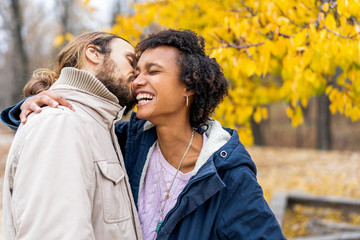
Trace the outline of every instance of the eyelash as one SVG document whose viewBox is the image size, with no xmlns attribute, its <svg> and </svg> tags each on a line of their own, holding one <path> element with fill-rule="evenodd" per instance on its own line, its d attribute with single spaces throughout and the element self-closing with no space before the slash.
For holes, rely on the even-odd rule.
<svg viewBox="0 0 360 240">
<path fill-rule="evenodd" d="M 131 66 L 134 67 L 135 67 L 136 64 L 134 63 L 136 62 L 131 59 L 129 57 L 128 60 Z"/>
<path fill-rule="evenodd" d="M 148 74 L 153 75 L 159 73 L 159 71 L 155 70 L 151 70 L 153 71 L 148 71 Z"/>
</svg>

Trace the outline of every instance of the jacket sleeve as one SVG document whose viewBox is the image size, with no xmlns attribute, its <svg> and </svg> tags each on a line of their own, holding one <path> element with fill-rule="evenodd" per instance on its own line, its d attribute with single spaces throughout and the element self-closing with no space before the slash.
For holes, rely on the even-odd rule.
<svg viewBox="0 0 360 240">
<path fill-rule="evenodd" d="M 92 157 L 83 126 L 66 110 L 60 110 L 48 109 L 56 113 L 42 117 L 43 113 L 36 116 L 18 131 L 19 137 L 16 141 L 22 141 L 21 151 L 14 159 L 18 158 L 17 166 L 13 168 L 14 183 L 12 197 L 14 223 L 18 240 L 30 239 L 71 239 L 84 240 L 95 239 L 91 222 L 93 186 L 94 180 Z"/>
<path fill-rule="evenodd" d="M 237 174 L 237 178 L 230 187 L 228 185 L 228 193 L 227 193 L 223 203 L 223 210 L 221 214 L 221 222 L 218 228 L 218 234 L 220 239 L 236 239 L 259 240 L 279 240 L 286 239 L 282 233 L 280 226 L 265 200 L 263 194 L 262 190 L 256 179 L 255 174 L 249 170 L 244 169 L 239 173 Z"/>
<path fill-rule="evenodd" d="M 10 107 L 4 109 L 1 113 L 0 117 L 2 122 L 8 126 L 13 130 L 16 131 L 21 123 L 19 115 L 20 115 L 21 111 L 20 107 L 26 99 L 26 98 L 24 99 L 18 103 Z"/>
</svg>

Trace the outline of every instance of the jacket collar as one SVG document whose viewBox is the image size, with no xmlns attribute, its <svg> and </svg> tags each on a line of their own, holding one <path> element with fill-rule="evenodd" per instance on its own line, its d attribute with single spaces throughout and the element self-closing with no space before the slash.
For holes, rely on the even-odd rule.
<svg viewBox="0 0 360 240">
<path fill-rule="evenodd" d="M 90 93 L 108 100 L 115 103 L 119 103 L 118 99 L 107 89 L 103 83 L 94 76 L 87 71 L 71 67 L 66 67 L 61 70 L 60 76 L 57 81 L 53 84 L 52 88 L 57 86 L 64 85 L 71 86 Z"/>
<path fill-rule="evenodd" d="M 229 132 L 223 129 L 221 125 L 218 121 L 213 119 L 209 119 L 205 126 L 202 127 L 202 129 L 205 133 L 208 138 L 199 155 L 198 159 L 192 172 L 192 175 L 195 176 L 198 172 L 201 167 L 205 164 L 212 154 L 222 147 L 224 145 L 230 140 L 231 136 Z M 144 131 L 148 130 L 155 126 L 154 124 L 148 121 L 144 123 L 143 129 Z"/>
<path fill-rule="evenodd" d="M 224 130 L 219 122 L 215 120 L 212 119 L 208 121 L 206 128 L 205 133 L 208 138 L 207 142 L 206 142 L 201 151 L 198 158 L 193 171 L 193 176 L 197 174 L 199 170 L 207 161 L 214 152 L 215 152 L 228 142 L 231 137 L 229 133 L 225 130 Z"/>
<path fill-rule="evenodd" d="M 112 127 L 114 120 L 121 119 L 126 107 L 120 107 L 118 100 L 98 79 L 88 72 L 86 71 L 74 68 L 67 67 L 61 70 L 59 78 L 52 86 L 49 90 L 56 92 L 68 100 L 77 103 L 74 107 L 79 108 L 89 113 L 90 116 L 105 128 L 109 129 Z M 94 116 L 101 116 L 97 117 Z"/>
</svg>

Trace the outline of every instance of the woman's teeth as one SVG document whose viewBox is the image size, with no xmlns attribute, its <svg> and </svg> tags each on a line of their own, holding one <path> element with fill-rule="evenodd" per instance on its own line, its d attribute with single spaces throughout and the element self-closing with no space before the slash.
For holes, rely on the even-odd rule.
<svg viewBox="0 0 360 240">
<path fill-rule="evenodd" d="M 138 100 L 138 103 L 145 103 L 151 101 L 154 97 L 153 95 L 146 93 L 140 93 L 136 95 L 136 99 Z"/>
</svg>

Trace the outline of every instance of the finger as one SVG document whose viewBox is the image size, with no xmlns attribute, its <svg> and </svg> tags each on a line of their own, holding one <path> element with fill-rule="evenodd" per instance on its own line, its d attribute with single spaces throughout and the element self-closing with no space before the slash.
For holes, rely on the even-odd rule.
<svg viewBox="0 0 360 240">
<path fill-rule="evenodd" d="M 61 105 L 69 108 L 73 111 L 75 111 L 74 107 L 63 97 L 52 93 L 48 93 L 48 96 L 55 100 L 56 101 Z"/>
<path fill-rule="evenodd" d="M 73 111 L 75 111 L 74 107 L 64 98 L 65 97 L 60 96 L 56 99 L 58 101 L 60 105 L 67 107 Z"/>
<path fill-rule="evenodd" d="M 59 102 L 55 100 L 54 101 L 54 96 L 50 95 L 38 95 L 36 101 L 31 102 L 34 103 L 39 107 L 40 106 L 49 106 L 55 108 L 57 108 L 59 106 Z"/>
<path fill-rule="evenodd" d="M 23 110 L 20 115 L 20 119 L 21 123 L 25 124 L 27 120 L 27 116 L 33 111 L 31 111 L 27 109 L 25 110 Z"/>
<path fill-rule="evenodd" d="M 29 106 L 25 109 L 29 111 L 29 114 L 26 110 L 27 115 L 26 113 L 26 116 L 30 114 L 31 112 L 40 113 L 42 111 L 41 107 L 39 107 L 35 102 L 31 102 L 27 105 Z"/>
</svg>

